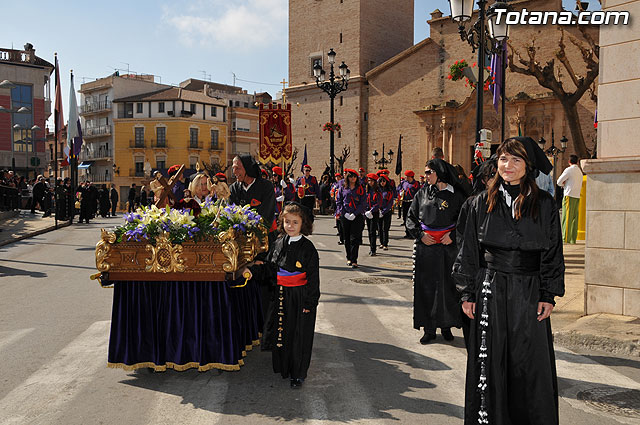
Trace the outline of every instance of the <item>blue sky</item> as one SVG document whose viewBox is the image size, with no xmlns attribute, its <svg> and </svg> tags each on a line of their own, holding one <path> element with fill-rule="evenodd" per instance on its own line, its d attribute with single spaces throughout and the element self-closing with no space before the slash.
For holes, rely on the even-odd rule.
<svg viewBox="0 0 640 425">
<path fill-rule="evenodd" d="M 65 108 L 68 104 L 69 70 L 73 68 L 77 90 L 82 82 L 109 75 L 116 69 L 158 75 L 163 83 L 176 84 L 188 78 L 205 78 L 228 84 L 233 83 L 233 72 L 237 77 L 236 84 L 250 91 L 269 91 L 273 96 L 280 87 L 276 84 L 287 76 L 287 0 L 139 0 L 96 2 L 72 0 L 55 3 L 42 0 L 16 0 L 3 3 L 3 16 L 14 18 L 4 19 L 0 31 L 0 46 L 21 49 L 26 42 L 32 43 L 36 49 L 36 54 L 52 62 L 54 52 L 58 52 L 62 73 L 62 90 Z M 415 0 L 415 42 L 428 36 L 427 20 L 434 9 L 438 8 L 445 14 L 449 13 L 448 0 Z M 574 0 L 564 0 L 565 6 L 573 8 Z"/>
</svg>

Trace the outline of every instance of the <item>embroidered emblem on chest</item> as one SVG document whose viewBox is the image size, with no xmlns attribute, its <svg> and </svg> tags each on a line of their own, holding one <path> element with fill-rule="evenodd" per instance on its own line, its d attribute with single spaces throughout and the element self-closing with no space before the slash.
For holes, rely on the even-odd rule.
<svg viewBox="0 0 640 425">
<path fill-rule="evenodd" d="M 449 205 L 446 200 L 443 200 L 440 205 L 439 208 L 439 210 L 443 210 L 449 207 Z"/>
<path fill-rule="evenodd" d="M 296 261 L 296 268 L 302 268 L 302 264 L 298 261 Z"/>
</svg>

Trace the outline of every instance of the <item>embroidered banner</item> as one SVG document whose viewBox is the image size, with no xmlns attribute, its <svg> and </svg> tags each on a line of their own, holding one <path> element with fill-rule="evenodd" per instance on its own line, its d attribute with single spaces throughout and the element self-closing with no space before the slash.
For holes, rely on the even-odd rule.
<svg viewBox="0 0 640 425">
<path fill-rule="evenodd" d="M 291 105 L 287 104 L 284 110 L 281 104 L 274 106 L 271 102 L 268 107 L 264 109 L 264 105 L 260 104 L 259 109 L 259 126 L 260 132 L 259 155 L 259 159 L 261 163 L 265 164 L 270 161 L 277 164 L 283 162 L 287 163 L 291 162 L 293 149 L 291 134 Z"/>
</svg>

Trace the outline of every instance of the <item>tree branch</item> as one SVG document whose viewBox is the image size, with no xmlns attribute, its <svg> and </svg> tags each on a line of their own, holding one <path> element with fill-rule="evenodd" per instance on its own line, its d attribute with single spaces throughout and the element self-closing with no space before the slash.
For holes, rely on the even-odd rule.
<svg viewBox="0 0 640 425">
<path fill-rule="evenodd" d="M 574 71 L 573 68 L 566 55 L 566 46 L 564 42 L 564 37 L 565 33 L 563 29 L 560 28 L 561 36 L 559 42 L 559 49 L 555 53 L 556 58 L 560 61 L 568 72 L 571 79 L 576 87 L 579 87 L 580 83 L 577 75 Z"/>
</svg>

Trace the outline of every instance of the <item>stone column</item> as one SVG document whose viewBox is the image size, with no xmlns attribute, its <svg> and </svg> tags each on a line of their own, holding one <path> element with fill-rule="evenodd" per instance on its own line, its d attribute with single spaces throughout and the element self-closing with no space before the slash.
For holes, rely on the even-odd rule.
<svg viewBox="0 0 640 425">
<path fill-rule="evenodd" d="M 640 317 L 640 146 L 637 136 L 640 132 L 640 71 L 637 60 L 630 59 L 640 57 L 640 21 L 630 19 L 629 25 L 602 25 L 600 31 L 600 69 L 598 93 L 598 159 L 582 160 L 582 167 L 587 175 L 587 217 L 585 263 L 585 310 L 587 314 L 602 312 Z M 622 1 L 609 0 L 604 2 L 603 11 L 629 11 L 631 16 L 640 16 L 640 0 Z"/>
</svg>

